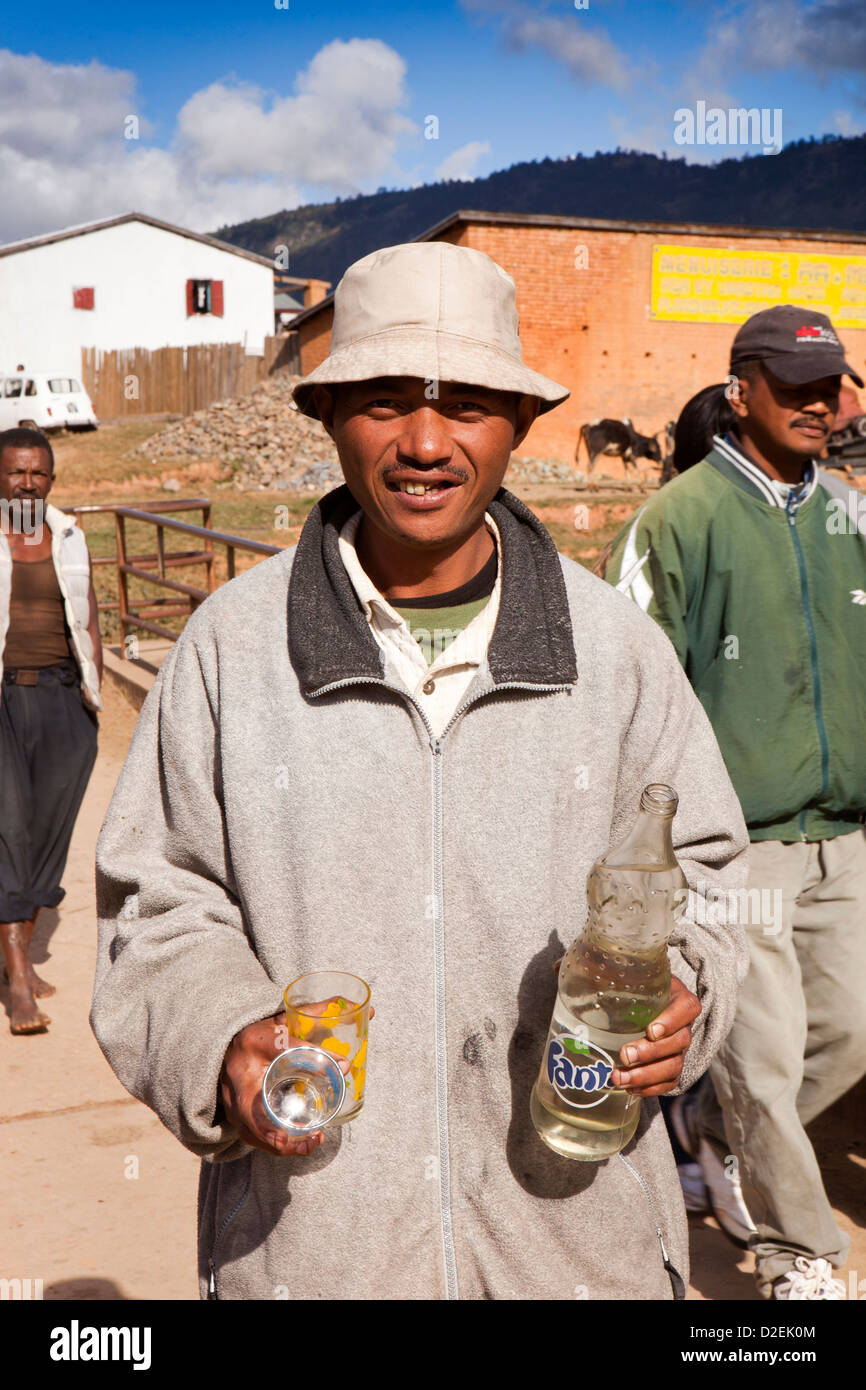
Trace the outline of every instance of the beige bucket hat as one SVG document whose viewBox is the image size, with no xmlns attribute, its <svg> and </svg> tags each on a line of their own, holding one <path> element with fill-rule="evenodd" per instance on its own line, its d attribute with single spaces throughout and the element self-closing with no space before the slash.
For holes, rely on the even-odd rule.
<svg viewBox="0 0 866 1390">
<path fill-rule="evenodd" d="M 542 414 L 564 401 L 570 393 L 566 388 L 525 366 L 519 337 L 514 280 L 485 253 L 441 241 L 417 242 L 379 249 L 350 266 L 336 288 L 330 355 L 294 387 L 293 399 L 303 414 L 318 418 L 311 391 L 316 384 L 362 381 L 382 376 L 406 376 L 434 381 L 455 381 L 538 397 Z"/>
</svg>

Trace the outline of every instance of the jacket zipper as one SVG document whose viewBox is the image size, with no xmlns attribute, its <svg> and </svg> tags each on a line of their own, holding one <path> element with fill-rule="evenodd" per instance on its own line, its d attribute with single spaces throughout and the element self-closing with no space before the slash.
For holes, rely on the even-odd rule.
<svg viewBox="0 0 866 1390">
<path fill-rule="evenodd" d="M 242 1193 L 235 1206 L 223 1222 L 212 1247 L 208 1263 L 209 1271 L 208 1300 L 218 1300 L 215 1272 L 215 1259 L 218 1247 L 226 1230 L 247 1198 L 250 1187 L 252 1175 L 252 1166 L 250 1162 L 246 1183 Z"/>
<path fill-rule="evenodd" d="M 823 797 L 827 789 L 829 765 L 829 748 L 824 724 L 816 639 L 809 601 L 808 582 L 802 548 L 796 528 L 796 515 L 792 507 L 792 497 L 790 493 L 785 508 L 796 556 L 800 579 L 801 601 L 809 638 L 814 708 L 821 752 L 821 787 L 819 796 Z M 800 839 L 806 841 L 806 823 L 807 807 L 800 812 Z"/>
<path fill-rule="evenodd" d="M 431 726 L 421 710 L 428 730 L 430 746 L 433 756 L 432 809 L 434 991 L 435 1048 L 436 1062 L 436 1107 L 439 1159 L 438 1163 L 440 1223 L 447 1300 L 459 1299 L 452 1222 L 449 1133 L 447 1108 L 446 979 L 444 921 L 443 787 L 443 737 L 433 735 Z"/>
<path fill-rule="evenodd" d="M 654 1201 L 648 1184 L 633 1164 L 621 1151 L 617 1156 L 624 1164 L 643 1190 L 650 1208 L 653 1223 L 661 1251 L 664 1267 L 668 1274 L 676 1301 L 685 1300 L 685 1282 L 670 1260 L 664 1243 L 662 1230 L 659 1225 Z"/>
<path fill-rule="evenodd" d="M 342 679 L 311 693 L 311 697 L 359 682 L 372 683 L 399 694 L 417 709 L 427 730 L 433 760 L 432 809 L 434 973 L 434 1027 L 436 1062 L 436 1114 L 439 1155 L 438 1169 L 440 1229 L 447 1301 L 457 1301 L 459 1297 L 452 1219 L 447 1097 L 448 1091 L 446 1042 L 446 977 L 444 909 L 443 781 L 442 760 L 445 736 L 466 709 L 486 696 L 503 689 L 527 689 L 546 694 L 573 689 L 571 684 L 537 686 L 527 682 L 509 682 L 496 685 L 493 689 L 478 693 L 458 707 L 439 736 L 435 736 L 424 709 L 409 692 L 372 677 Z"/>
</svg>

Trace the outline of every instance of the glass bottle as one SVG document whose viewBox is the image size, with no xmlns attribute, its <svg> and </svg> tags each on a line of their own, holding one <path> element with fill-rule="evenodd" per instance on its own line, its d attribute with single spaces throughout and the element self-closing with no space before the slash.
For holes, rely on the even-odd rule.
<svg viewBox="0 0 866 1390">
<path fill-rule="evenodd" d="M 667 944 L 689 889 L 672 847 L 672 822 L 679 801 L 675 790 L 663 784 L 650 784 L 642 792 L 637 820 L 627 839 L 595 862 L 587 879 L 588 916 L 584 931 L 574 942 L 560 966 L 557 997 L 541 1067 L 531 1098 L 531 1116 L 541 1139 L 558 1154 L 579 1160 L 600 1161 L 620 1151 L 632 1138 L 639 1119 L 640 1099 L 609 1084 L 624 1045 L 646 1037 L 646 1027 L 670 1002 L 671 978 Z"/>
</svg>

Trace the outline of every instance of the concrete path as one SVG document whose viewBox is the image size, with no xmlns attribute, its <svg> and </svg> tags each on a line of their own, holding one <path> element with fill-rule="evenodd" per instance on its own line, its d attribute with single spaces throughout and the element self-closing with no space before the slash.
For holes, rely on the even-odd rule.
<svg viewBox="0 0 866 1390">
<path fill-rule="evenodd" d="M 93 866 L 96 840 L 134 728 L 137 712 L 108 678 L 104 684 L 98 759 L 74 833 L 64 883 L 66 897 L 58 910 L 40 914 L 34 940 L 34 964 L 59 990 L 45 1005 L 53 1023 L 47 1034 L 13 1038 L 0 1010 L 0 1231 L 0 1278 L 42 1279 L 45 1299 L 197 1299 L 195 1224 L 198 1161 L 184 1150 L 148 1109 L 126 1094 L 103 1058 L 88 1025 L 96 947 Z M 863 1083 L 814 1124 L 811 1131 L 838 1219 L 853 1240 L 852 1255 L 843 1277 L 851 1295 L 866 1297 L 866 1087 Z M 691 1299 L 754 1299 L 751 1260 L 727 1241 L 711 1218 L 693 1218 Z M 0 984 L 0 1004 L 5 1005 L 9 992 Z"/>
</svg>

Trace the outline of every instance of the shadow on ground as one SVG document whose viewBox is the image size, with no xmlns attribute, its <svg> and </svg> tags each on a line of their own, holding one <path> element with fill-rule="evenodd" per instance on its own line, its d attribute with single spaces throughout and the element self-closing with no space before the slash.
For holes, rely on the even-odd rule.
<svg viewBox="0 0 866 1390">
<path fill-rule="evenodd" d="M 859 1227 L 866 1227 L 866 1076 L 860 1082 L 808 1126 L 807 1133 L 813 1145 L 822 1173 L 826 1192 L 833 1207 L 844 1214 Z"/>
<path fill-rule="evenodd" d="M 62 908 L 40 908 L 37 917 L 31 941 L 29 954 L 31 962 L 37 969 L 48 962 L 51 956 L 50 947 L 51 941 L 60 923 Z"/>
<path fill-rule="evenodd" d="M 715 1301 L 761 1301 L 757 1292 L 753 1276 L 754 1260 L 753 1256 L 730 1241 L 712 1218 L 693 1215 L 689 1219 L 689 1238 L 691 1275 L 690 1286 L 705 1299 Z"/>
<path fill-rule="evenodd" d="M 44 1290 L 44 1301 L 126 1301 L 126 1296 L 112 1280 L 94 1277 L 84 1276 L 78 1278 L 71 1278 L 51 1283 Z"/>
</svg>

